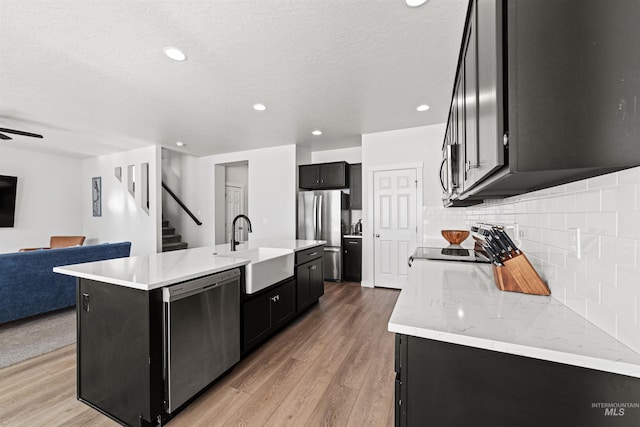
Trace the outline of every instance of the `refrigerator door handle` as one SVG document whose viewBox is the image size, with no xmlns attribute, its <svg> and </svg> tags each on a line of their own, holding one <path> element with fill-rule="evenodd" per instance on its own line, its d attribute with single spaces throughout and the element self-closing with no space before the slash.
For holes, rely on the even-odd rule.
<svg viewBox="0 0 640 427">
<path fill-rule="evenodd" d="M 314 240 L 317 240 L 318 231 L 317 216 L 317 203 L 318 195 L 314 195 L 313 198 L 313 224 L 314 236 Z"/>
<path fill-rule="evenodd" d="M 318 234 L 316 238 L 316 240 L 321 240 L 323 236 L 322 221 L 323 201 L 323 197 L 322 195 L 318 195 L 319 202 L 318 205 L 318 215 L 317 213 L 318 219 Z"/>
</svg>

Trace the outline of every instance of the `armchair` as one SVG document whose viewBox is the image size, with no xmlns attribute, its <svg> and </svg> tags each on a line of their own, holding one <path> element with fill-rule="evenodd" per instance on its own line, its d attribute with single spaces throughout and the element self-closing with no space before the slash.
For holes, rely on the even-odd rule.
<svg viewBox="0 0 640 427">
<path fill-rule="evenodd" d="M 74 246 L 82 246 L 86 237 L 87 236 L 50 236 L 50 243 L 49 247 L 29 248 L 23 248 L 19 249 L 19 252 L 32 251 L 32 250 L 45 249 L 60 248 Z"/>
</svg>

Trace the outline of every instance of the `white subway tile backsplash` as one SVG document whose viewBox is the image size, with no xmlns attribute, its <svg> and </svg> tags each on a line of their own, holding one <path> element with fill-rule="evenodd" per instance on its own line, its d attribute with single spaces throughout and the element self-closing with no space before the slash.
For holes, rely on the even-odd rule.
<svg viewBox="0 0 640 427">
<path fill-rule="evenodd" d="M 565 189 L 567 193 L 573 193 L 585 190 L 587 189 L 587 180 L 583 180 L 579 181 L 573 182 L 566 184 L 565 185 Z"/>
<path fill-rule="evenodd" d="M 581 253 L 582 257 L 586 258 L 588 257 L 592 258 L 596 258 L 600 257 L 600 236 L 587 234 L 582 234 L 581 239 Z"/>
<path fill-rule="evenodd" d="M 589 276 L 588 275 L 576 274 L 575 285 L 575 291 L 581 295 L 586 299 L 593 302 L 600 303 L 600 283 Z"/>
<path fill-rule="evenodd" d="M 616 212 L 596 212 L 596 213 L 587 213 L 587 224 L 586 231 L 587 233 L 611 236 L 616 236 Z"/>
<path fill-rule="evenodd" d="M 631 348 L 640 353 L 640 326 L 638 323 L 632 324 L 625 322 L 619 321 L 617 325 L 617 338 Z"/>
<path fill-rule="evenodd" d="M 613 186 L 617 185 L 617 176 L 614 172 L 610 174 L 607 174 L 587 179 L 587 186 L 589 189 L 596 188 L 600 188 L 609 186 Z"/>
<path fill-rule="evenodd" d="M 578 274 L 586 275 L 587 271 L 587 262 L 585 257 L 578 259 L 573 256 L 567 255 L 565 262 L 566 267 Z"/>
<path fill-rule="evenodd" d="M 564 303 L 573 310 L 582 316 L 587 318 L 587 299 L 581 294 L 577 292 L 570 291 L 569 288 L 566 288 L 566 294 Z"/>
<path fill-rule="evenodd" d="M 606 332 L 613 336 L 616 336 L 616 323 L 617 325 L 616 313 L 612 310 L 605 306 L 589 300 L 587 302 L 587 318 L 593 323 L 597 325 Z"/>
<path fill-rule="evenodd" d="M 636 240 L 640 240 L 640 211 L 635 211 L 633 212 L 623 212 L 617 213 L 618 217 L 617 226 L 617 236 Z"/>
<path fill-rule="evenodd" d="M 600 212 L 600 190 L 594 191 L 589 191 L 578 193 L 576 195 L 576 201 L 575 212 Z"/>
<path fill-rule="evenodd" d="M 600 253 L 602 259 L 615 264 L 632 267 L 635 266 L 636 250 L 636 241 L 629 239 L 618 238 L 606 236 L 602 236 L 600 246 L 601 244 Z M 640 282 L 640 277 L 638 279 Z"/>
<path fill-rule="evenodd" d="M 565 230 L 566 228 L 566 214 L 562 213 L 554 213 L 549 215 L 549 228 L 552 230 Z"/>
<path fill-rule="evenodd" d="M 638 306 L 640 302 L 640 167 L 504 199 L 495 199 L 470 208 L 454 209 L 428 209 L 424 211 L 424 236 L 438 235 L 445 224 L 465 224 L 466 228 L 477 222 L 509 224 L 518 223 L 520 232 L 519 244 L 537 271 L 549 284 L 552 296 L 640 353 L 640 315 Z M 569 253 L 569 229 L 581 229 L 581 260 Z"/>
<path fill-rule="evenodd" d="M 633 211 L 637 209 L 637 184 L 627 184 L 625 185 L 620 185 L 615 187 L 607 188 L 601 190 L 601 203 L 602 211 L 605 212 L 609 211 L 616 212 L 624 211 L 623 212 Z"/>
<path fill-rule="evenodd" d="M 623 290 L 636 295 L 640 295 L 640 269 L 636 268 L 619 265 L 618 264 L 616 272 L 616 287 Z"/>
<path fill-rule="evenodd" d="M 572 228 L 578 228 L 586 232 L 587 222 L 587 213 L 566 213 L 566 225 L 567 229 Z"/>
</svg>

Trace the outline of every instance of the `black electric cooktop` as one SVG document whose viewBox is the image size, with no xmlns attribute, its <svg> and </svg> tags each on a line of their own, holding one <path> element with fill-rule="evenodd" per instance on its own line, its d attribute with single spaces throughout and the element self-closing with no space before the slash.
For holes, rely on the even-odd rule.
<svg viewBox="0 0 640 427">
<path fill-rule="evenodd" d="M 489 263 L 490 261 L 485 255 L 472 249 L 467 249 L 457 245 L 451 245 L 445 248 L 423 247 L 417 247 L 411 258 L 416 259 L 445 260 Z"/>
</svg>

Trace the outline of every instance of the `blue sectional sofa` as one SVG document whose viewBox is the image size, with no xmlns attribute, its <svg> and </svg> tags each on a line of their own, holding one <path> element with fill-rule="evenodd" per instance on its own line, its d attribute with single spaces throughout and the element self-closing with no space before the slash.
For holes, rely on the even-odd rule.
<svg viewBox="0 0 640 427">
<path fill-rule="evenodd" d="M 64 248 L 0 254 L 0 323 L 11 321 L 75 305 L 76 295 L 76 277 L 55 273 L 51 270 L 57 266 L 75 264 L 130 256 L 131 242 L 121 242 L 84 246 L 77 246 Z"/>
</svg>

